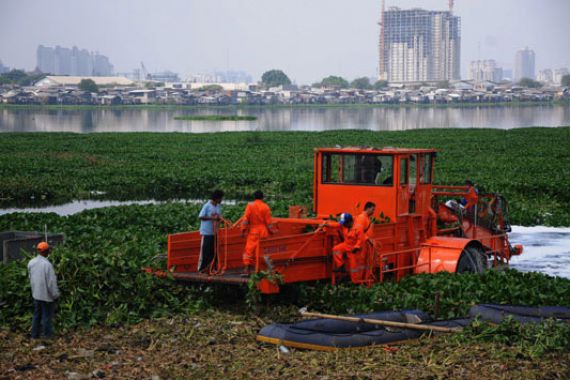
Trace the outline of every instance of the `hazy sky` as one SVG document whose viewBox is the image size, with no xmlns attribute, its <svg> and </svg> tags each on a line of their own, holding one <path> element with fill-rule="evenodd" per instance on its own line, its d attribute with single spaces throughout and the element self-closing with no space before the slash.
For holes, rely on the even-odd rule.
<svg viewBox="0 0 570 380">
<path fill-rule="evenodd" d="M 179 73 L 184 78 L 191 73 L 230 69 L 247 71 L 257 80 L 266 69 L 281 68 L 297 83 L 311 83 L 329 75 L 339 75 L 352 79 L 359 76 L 375 76 L 377 68 L 380 0 L 102 0 L 92 1 L 68 0 L 0 0 L 0 59 L 7 66 L 31 70 L 36 66 L 36 50 L 38 45 L 70 47 L 74 45 L 106 55 L 114 65 L 116 72 L 132 71 L 143 61 L 150 72 L 168 69 Z M 528 46 L 535 50 L 537 71 L 544 68 L 570 67 L 570 0 L 455 0 L 455 13 L 462 17 L 462 46 L 461 69 L 463 78 L 470 60 L 493 58 L 506 68 L 512 68 L 516 49 Z M 387 5 L 404 8 L 447 9 L 448 0 L 386 0 Z"/>
</svg>

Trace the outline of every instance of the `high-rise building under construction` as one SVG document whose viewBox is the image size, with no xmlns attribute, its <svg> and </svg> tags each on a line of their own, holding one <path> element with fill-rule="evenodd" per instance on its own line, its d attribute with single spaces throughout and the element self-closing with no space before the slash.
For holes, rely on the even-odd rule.
<svg viewBox="0 0 570 380">
<path fill-rule="evenodd" d="M 379 67 L 379 79 L 402 83 L 407 82 L 438 81 L 460 79 L 460 17 L 452 15 L 452 1 L 450 1 L 450 11 L 434 11 L 419 9 L 403 10 L 394 6 L 385 11 L 383 0 L 380 27 L 381 25 L 379 48 L 380 52 Z"/>
</svg>

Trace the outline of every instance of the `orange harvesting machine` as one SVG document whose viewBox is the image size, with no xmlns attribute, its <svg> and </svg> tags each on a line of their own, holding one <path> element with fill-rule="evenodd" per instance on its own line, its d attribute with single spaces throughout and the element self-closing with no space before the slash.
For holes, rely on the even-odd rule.
<svg viewBox="0 0 570 380">
<path fill-rule="evenodd" d="M 375 148 L 348 147 L 344 148 L 319 148 L 314 151 L 313 216 L 308 218 L 306 209 L 300 206 L 289 206 L 289 218 L 273 218 L 273 224 L 277 226 L 275 233 L 261 240 L 256 250 L 254 272 L 249 278 L 241 275 L 243 267 L 242 258 L 246 239 L 242 236 L 239 221 L 233 224 L 225 222 L 219 226 L 215 240 L 215 260 L 205 273 L 197 272 L 201 239 L 198 231 L 172 234 L 168 236 L 167 270 L 175 279 L 179 281 L 242 284 L 255 280 L 258 288 L 264 294 L 278 293 L 281 285 L 299 282 L 323 280 L 335 283 L 341 279 L 333 267 L 332 249 L 340 240 L 341 227 L 336 218 L 341 213 L 360 214 L 366 202 L 374 202 L 376 207 L 366 244 L 362 251 L 364 267 L 359 278 L 350 278 L 352 282 L 368 285 L 389 280 L 398 281 L 404 276 L 422 273 L 453 272 L 481 272 L 485 269 L 507 264 L 512 256 L 522 253 L 522 246 L 513 247 L 509 242 L 508 234 L 510 230 L 506 200 L 500 194 L 479 194 L 474 207 L 466 210 L 455 201 L 469 195 L 466 186 L 433 185 L 436 154 L 435 149 Z M 156 275 L 167 275 L 157 271 Z"/>
</svg>

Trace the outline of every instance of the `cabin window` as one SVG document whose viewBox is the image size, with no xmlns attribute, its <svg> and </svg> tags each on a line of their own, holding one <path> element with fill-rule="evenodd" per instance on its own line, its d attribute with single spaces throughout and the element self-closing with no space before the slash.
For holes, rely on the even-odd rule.
<svg viewBox="0 0 570 380">
<path fill-rule="evenodd" d="M 408 159 L 406 158 L 401 158 L 400 161 L 400 184 L 403 185 L 408 184 Z"/>
<path fill-rule="evenodd" d="M 322 183 L 370 185 L 383 186 L 393 186 L 393 157 L 388 155 L 364 154 L 324 154 L 323 158 Z"/>
<path fill-rule="evenodd" d="M 417 168 L 417 156 L 416 154 L 412 154 L 411 156 L 410 154 L 410 162 L 409 179 L 409 183 L 414 186 L 416 184 Z"/>
<path fill-rule="evenodd" d="M 421 155 L 421 166 L 420 183 L 425 184 L 430 184 L 432 181 L 431 175 L 432 175 L 433 156 L 431 154 Z"/>
</svg>

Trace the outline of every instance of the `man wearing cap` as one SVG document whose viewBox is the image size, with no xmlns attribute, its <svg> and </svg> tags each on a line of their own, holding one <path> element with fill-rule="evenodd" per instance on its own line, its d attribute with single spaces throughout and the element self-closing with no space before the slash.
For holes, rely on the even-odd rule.
<svg viewBox="0 0 570 380">
<path fill-rule="evenodd" d="M 53 318 L 55 306 L 55 301 L 60 295 L 57 283 L 57 278 L 53 266 L 47 258 L 50 253 L 50 248 L 47 242 L 40 242 L 37 246 L 38 255 L 28 263 L 28 270 L 32 293 L 34 308 L 32 322 L 32 328 L 31 337 L 36 340 L 40 335 L 40 324 L 45 338 L 49 338 L 53 337 Z"/>
<path fill-rule="evenodd" d="M 347 268 L 353 281 L 357 279 L 356 273 L 359 269 L 357 267 L 357 255 L 362 248 L 361 245 L 365 240 L 363 230 L 360 226 L 354 224 L 353 216 L 347 212 L 340 215 L 339 223 L 342 227 L 342 235 L 343 241 L 333 247 L 333 269 L 337 272 L 341 272 L 343 267 L 348 264 L 349 268 Z"/>
</svg>

